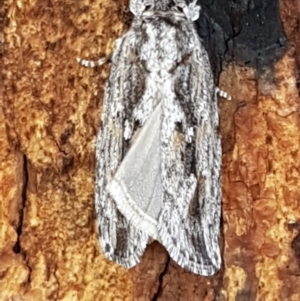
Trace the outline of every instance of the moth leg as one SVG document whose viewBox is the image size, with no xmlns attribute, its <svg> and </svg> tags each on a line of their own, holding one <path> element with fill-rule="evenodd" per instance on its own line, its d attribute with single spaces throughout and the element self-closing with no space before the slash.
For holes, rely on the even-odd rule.
<svg viewBox="0 0 300 301">
<path fill-rule="evenodd" d="M 112 55 L 112 53 L 107 56 L 100 58 L 97 60 L 86 60 L 81 58 L 77 58 L 77 62 L 82 65 L 86 67 L 93 68 L 97 66 L 100 66 L 104 64 L 111 59 Z"/>
<path fill-rule="evenodd" d="M 221 95 L 219 96 L 228 100 L 231 100 L 231 96 L 226 92 L 222 90 L 218 87 L 216 87 L 215 90 L 216 94 L 219 95 Z"/>
</svg>

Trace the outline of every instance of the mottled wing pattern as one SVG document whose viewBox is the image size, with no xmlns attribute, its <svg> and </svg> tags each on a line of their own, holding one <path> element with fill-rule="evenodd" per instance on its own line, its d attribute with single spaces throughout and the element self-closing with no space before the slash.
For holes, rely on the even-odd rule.
<svg viewBox="0 0 300 301">
<path fill-rule="evenodd" d="M 182 61 L 174 72 L 173 89 L 175 93 L 175 100 L 171 101 L 165 99 L 164 114 L 162 122 L 162 173 L 164 180 L 164 206 L 159 219 L 159 231 L 163 245 L 167 248 L 170 255 L 179 265 L 195 273 L 208 276 L 214 274 L 220 267 L 221 263 L 220 252 L 218 242 L 220 225 L 221 187 L 220 178 L 221 156 L 221 146 L 218 131 L 218 109 L 214 83 L 208 56 L 191 23 L 182 22 L 181 27 L 177 29 L 177 40 L 183 54 Z M 174 110 L 173 103 L 177 104 L 185 114 L 181 121 L 172 126 L 170 119 Z"/>
<path fill-rule="evenodd" d="M 132 226 L 128 220 L 119 212 L 114 201 L 108 193 L 106 187 L 108 183 L 112 178 L 121 162 L 129 146 L 129 142 L 133 129 L 133 124 L 132 113 L 135 101 L 140 98 L 143 92 L 144 75 L 139 66 L 134 62 L 135 55 L 132 51 L 135 41 L 132 31 L 131 30 L 116 42 L 116 49 L 112 58 L 112 64 L 109 78 L 106 84 L 101 127 L 97 137 L 96 148 L 96 182 L 95 201 L 96 215 L 99 232 L 101 246 L 106 257 L 128 268 L 132 267 L 138 263 L 145 249 L 148 240 L 148 236 L 136 228 Z"/>
<path fill-rule="evenodd" d="M 160 146 L 161 160 L 161 178 L 163 194 L 163 200 L 157 200 L 158 205 L 163 201 L 163 207 L 158 220 L 158 229 L 161 242 L 167 249 L 171 257 L 181 266 L 197 274 L 212 275 L 220 268 L 221 262 L 218 242 L 220 225 L 221 186 L 220 179 L 221 157 L 221 146 L 218 131 L 218 114 L 216 92 L 207 53 L 197 35 L 193 25 L 190 21 L 197 17 L 199 10 L 194 3 L 187 8 L 183 5 L 185 16 L 179 12 L 171 13 L 172 1 L 168 0 L 149 2 L 132 1 L 131 9 L 137 16 L 128 32 L 118 42 L 112 60 L 111 73 L 106 85 L 102 122 L 96 145 L 96 212 L 101 244 L 106 257 L 128 268 L 137 264 L 147 244 L 148 236 L 144 233 L 131 225 L 130 221 L 119 212 L 114 201 L 108 193 L 106 187 L 115 174 L 134 139 L 137 128 L 143 125 L 160 102 L 162 107 L 161 116 Z M 150 11 L 141 12 L 150 3 Z M 184 1 L 176 0 L 179 4 Z"/>
</svg>

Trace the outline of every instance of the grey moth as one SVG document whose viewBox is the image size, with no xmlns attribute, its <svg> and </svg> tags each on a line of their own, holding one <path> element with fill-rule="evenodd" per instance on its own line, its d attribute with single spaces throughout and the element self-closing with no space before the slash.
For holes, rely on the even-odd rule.
<svg viewBox="0 0 300 301">
<path fill-rule="evenodd" d="M 171 257 L 178 265 L 194 273 L 208 276 L 217 272 L 221 265 L 221 260 L 219 244 L 221 204 L 221 144 L 218 129 L 219 120 L 218 113 L 217 92 L 226 97 L 226 93 L 215 87 L 208 55 L 192 23 L 199 17 L 200 7 L 196 5 L 196 1 L 187 5 L 184 0 L 130 0 L 130 9 L 134 16 L 130 29 L 116 41 L 115 49 L 111 57 L 112 64 L 110 74 L 106 84 L 101 127 L 97 136 L 96 149 L 96 176 L 95 205 L 100 243 L 106 257 L 129 269 L 139 262 L 150 238 L 155 239 L 165 246 Z M 103 58 L 97 61 L 77 60 L 83 65 L 92 67 L 103 64 L 108 58 Z"/>
</svg>

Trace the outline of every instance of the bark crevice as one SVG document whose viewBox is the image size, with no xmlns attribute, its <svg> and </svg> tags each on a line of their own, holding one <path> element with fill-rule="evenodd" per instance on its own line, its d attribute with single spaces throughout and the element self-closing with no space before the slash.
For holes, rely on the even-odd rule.
<svg viewBox="0 0 300 301">
<path fill-rule="evenodd" d="M 22 198 L 20 211 L 19 216 L 19 222 L 16 230 L 17 234 L 18 235 L 17 240 L 13 248 L 14 253 L 18 254 L 22 252 L 21 244 L 20 242 L 20 238 L 22 234 L 24 217 L 24 211 L 26 206 L 27 198 L 27 192 L 29 175 L 28 168 L 28 160 L 26 155 L 24 153 L 23 158 L 23 184 L 21 194 L 21 198 Z"/>
<path fill-rule="evenodd" d="M 168 255 L 165 266 L 163 270 L 159 276 L 159 284 L 156 292 L 151 300 L 152 301 L 157 301 L 161 294 L 163 290 L 163 283 L 164 277 L 167 273 L 169 267 L 170 261 L 170 256 Z"/>
</svg>

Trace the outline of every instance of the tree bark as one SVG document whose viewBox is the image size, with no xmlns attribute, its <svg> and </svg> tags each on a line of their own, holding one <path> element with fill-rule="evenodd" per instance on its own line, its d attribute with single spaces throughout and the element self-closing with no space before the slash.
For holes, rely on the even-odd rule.
<svg viewBox="0 0 300 301">
<path fill-rule="evenodd" d="M 93 58 L 108 54 L 113 50 L 114 42 L 127 28 L 131 20 L 127 0 L 106 1 L 102 0 L 73 2 L 56 0 L 14 1 L 0 2 L 0 47 L 1 63 L 0 134 L 0 301 L 43 300 L 76 301 L 101 300 L 213 301 L 277 300 L 300 301 L 300 205 L 299 178 L 300 169 L 299 108 L 300 24 L 299 20 L 300 6 L 297 0 L 283 0 L 275 8 L 256 1 L 242 1 L 236 8 L 233 1 L 201 1 L 203 17 L 197 25 L 200 34 L 207 33 L 203 38 L 209 52 L 218 85 L 232 96 L 232 101 L 220 100 L 220 127 L 223 149 L 223 198 L 222 233 L 223 265 L 221 271 L 213 277 L 201 277 L 183 270 L 172 261 L 164 248 L 157 241 L 149 245 L 140 264 L 131 270 L 127 270 L 105 259 L 99 246 L 94 214 L 94 150 L 96 134 L 99 128 L 104 84 L 109 72 L 109 64 L 95 70 L 81 67 L 76 61 L 76 56 Z M 259 44 L 255 36 L 251 32 L 257 32 Z M 259 16 L 256 24 L 255 14 Z"/>
</svg>

